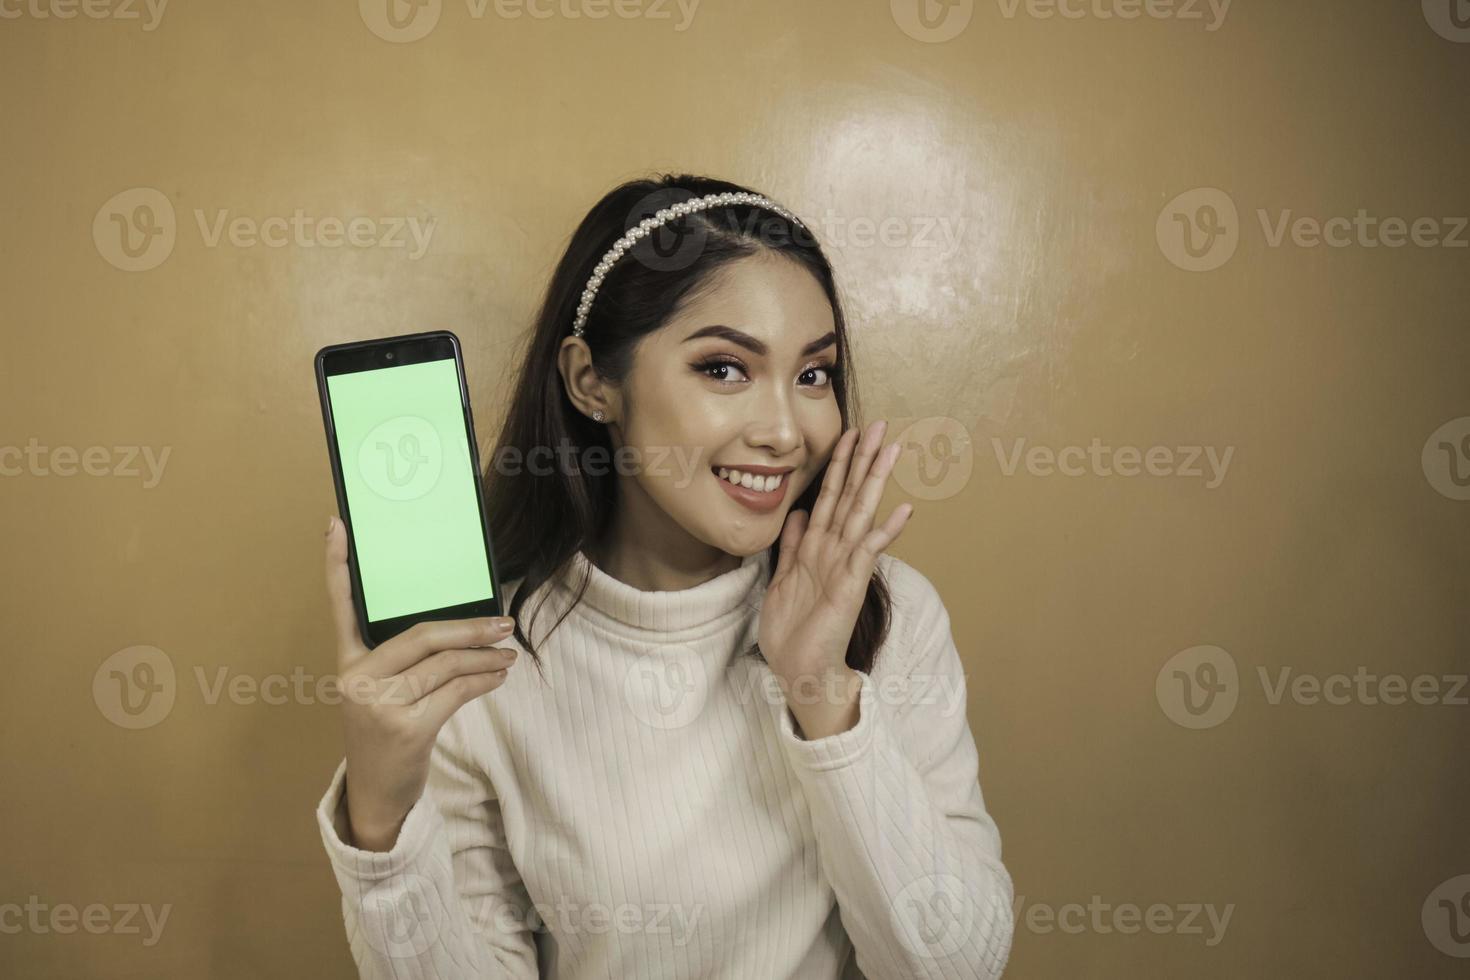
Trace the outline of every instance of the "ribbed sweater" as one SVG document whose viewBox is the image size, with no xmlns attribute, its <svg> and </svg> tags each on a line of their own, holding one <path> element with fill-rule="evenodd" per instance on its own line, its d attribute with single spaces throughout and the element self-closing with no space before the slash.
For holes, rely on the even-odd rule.
<svg viewBox="0 0 1470 980">
<path fill-rule="evenodd" d="M 546 679 L 523 652 L 500 688 L 462 707 L 443 727 L 435 743 L 426 792 L 409 811 L 391 851 L 369 852 L 347 845 L 343 759 L 317 809 L 318 825 L 338 883 L 350 951 L 364 980 L 499 980 L 503 978 L 698 978 L 823 980 L 999 977 L 1009 956 L 1014 925 L 1012 882 L 1002 862 L 999 832 L 982 799 L 976 745 L 966 715 L 966 681 L 944 604 L 928 579 L 904 561 L 883 553 L 878 564 L 893 594 L 893 618 L 871 673 L 861 675 L 858 722 L 846 732 L 805 740 L 770 670 L 752 651 L 770 567 L 764 550 L 730 571 L 682 591 L 641 591 L 613 577 L 577 553 L 566 576 L 542 585 L 547 608 L 532 624 Z M 591 573 L 587 593 L 543 643 L 544 631 L 566 610 L 583 573 Z"/>
</svg>

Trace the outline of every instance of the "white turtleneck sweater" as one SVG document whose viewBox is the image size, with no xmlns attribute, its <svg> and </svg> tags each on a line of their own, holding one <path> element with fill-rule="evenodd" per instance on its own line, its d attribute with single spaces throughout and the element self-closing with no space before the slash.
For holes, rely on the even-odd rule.
<svg viewBox="0 0 1470 980">
<path fill-rule="evenodd" d="M 1014 889 L 978 781 L 978 751 L 966 718 L 965 678 L 945 608 L 931 582 L 913 567 L 885 553 L 878 560 L 893 593 L 893 619 L 871 675 L 862 675 L 858 722 L 846 732 L 805 741 L 768 667 L 750 654 L 770 569 L 765 551 L 707 582 L 681 591 L 640 591 L 576 556 L 568 578 L 545 584 L 546 610 L 533 624 L 547 683 L 523 651 L 502 687 L 460 708 L 436 739 L 426 794 L 412 807 L 390 852 L 368 852 L 345 844 L 344 760 L 317 809 L 319 828 L 341 890 L 349 948 L 365 980 L 498 980 L 502 978 L 700 978 L 821 980 L 1000 977 L 1012 946 Z M 585 568 L 592 576 L 584 598 L 543 645 L 539 640 L 565 608 Z"/>
</svg>

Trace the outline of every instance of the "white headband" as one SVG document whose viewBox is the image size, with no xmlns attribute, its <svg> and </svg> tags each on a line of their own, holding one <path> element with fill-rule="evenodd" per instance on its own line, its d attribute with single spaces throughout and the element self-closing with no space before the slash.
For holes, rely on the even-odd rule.
<svg viewBox="0 0 1470 980">
<path fill-rule="evenodd" d="M 762 195 L 746 192 L 725 192 L 692 199 L 662 209 L 628 230 L 608 251 L 598 263 L 582 295 L 574 322 L 572 336 L 581 337 L 592 302 L 605 276 L 614 263 L 638 241 L 655 229 L 672 220 L 690 213 L 731 204 L 753 204 L 769 210 L 804 228 L 804 224 L 790 212 Z"/>
</svg>

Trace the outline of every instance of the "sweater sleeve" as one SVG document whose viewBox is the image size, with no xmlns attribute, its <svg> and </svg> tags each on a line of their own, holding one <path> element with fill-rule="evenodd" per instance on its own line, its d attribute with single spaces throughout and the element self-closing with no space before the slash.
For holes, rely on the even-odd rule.
<svg viewBox="0 0 1470 980">
<path fill-rule="evenodd" d="M 999 831 L 985 808 L 979 782 L 977 748 L 966 717 L 965 676 L 951 632 L 948 613 L 932 584 L 915 569 L 894 559 L 889 566 L 896 601 L 908 605 L 908 623 L 898 647 L 884 649 L 872 674 L 860 675 L 859 720 L 849 731 L 809 741 L 799 736 L 789 706 L 781 710 L 781 740 L 808 802 L 823 870 L 834 890 L 844 928 L 854 944 L 856 964 L 867 980 L 999 978 L 1008 960 L 1014 931 L 1014 885 L 1002 862 Z"/>
<path fill-rule="evenodd" d="M 489 779 L 460 749 L 461 718 L 475 706 L 473 701 L 442 728 L 433 752 L 427 790 L 409 811 L 392 849 L 374 853 L 344 843 L 349 837 L 345 798 L 346 760 L 341 761 L 316 811 L 319 829 L 342 894 L 342 910 L 350 949 L 362 980 L 536 980 L 538 972 L 529 898 L 507 850 L 500 808 Z"/>
</svg>

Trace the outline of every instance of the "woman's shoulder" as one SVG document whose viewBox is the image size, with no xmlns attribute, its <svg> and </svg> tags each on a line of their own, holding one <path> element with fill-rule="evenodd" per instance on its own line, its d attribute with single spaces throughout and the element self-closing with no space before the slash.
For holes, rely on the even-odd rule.
<svg viewBox="0 0 1470 980">
<path fill-rule="evenodd" d="M 499 582 L 504 606 L 508 607 L 511 602 L 522 590 L 526 581 L 525 572 L 518 569 L 518 573 L 514 578 L 503 579 Z M 526 600 L 530 601 L 549 592 L 556 579 L 554 577 L 543 580 L 533 593 L 528 593 Z"/>
<path fill-rule="evenodd" d="M 902 668 L 913 665 L 895 663 L 918 655 L 914 642 L 929 623 L 948 622 L 948 612 L 937 588 L 927 576 L 912 564 L 886 552 L 880 554 L 876 564 L 889 590 L 891 606 L 890 624 L 884 644 L 890 653 L 890 666 Z"/>
<path fill-rule="evenodd" d="M 897 614 L 909 616 L 931 614 L 945 611 L 943 602 L 937 588 L 927 576 L 912 564 L 885 551 L 878 556 L 877 565 L 889 589 L 894 609 Z"/>
</svg>

